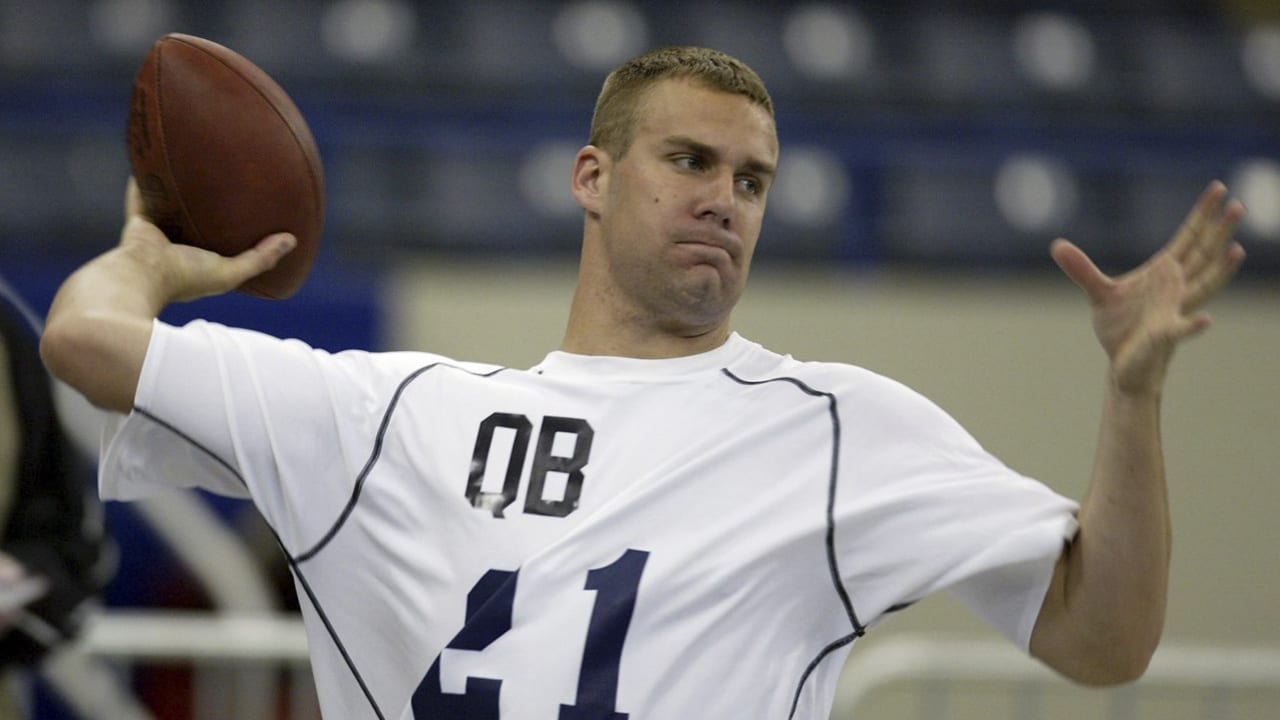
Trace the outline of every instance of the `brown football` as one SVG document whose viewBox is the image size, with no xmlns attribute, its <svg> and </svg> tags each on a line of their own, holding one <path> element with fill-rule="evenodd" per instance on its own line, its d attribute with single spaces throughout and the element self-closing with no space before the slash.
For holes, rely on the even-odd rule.
<svg viewBox="0 0 1280 720">
<path fill-rule="evenodd" d="M 290 97 L 269 75 L 238 53 L 204 38 L 170 33 L 156 41 L 139 67 L 132 93 L 127 134 L 132 173 L 140 189 L 145 213 L 174 242 L 200 247 L 227 256 L 237 255 L 273 232 L 288 231 L 298 237 L 298 245 L 271 270 L 248 281 L 239 290 L 267 298 L 287 298 L 300 288 L 314 264 L 322 230 L 324 211 L 324 179 L 320 155 L 308 125 Z"/>
</svg>

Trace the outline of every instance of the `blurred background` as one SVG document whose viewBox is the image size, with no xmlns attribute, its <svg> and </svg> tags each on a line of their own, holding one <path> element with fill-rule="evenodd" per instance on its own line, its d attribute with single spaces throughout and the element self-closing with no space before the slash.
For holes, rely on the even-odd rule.
<svg viewBox="0 0 1280 720">
<path fill-rule="evenodd" d="M 854 362 L 890 374 L 932 396 L 1008 462 L 1077 497 L 1087 476 L 1102 369 L 1081 301 L 1047 257 L 1049 240 L 1067 235 L 1112 271 L 1130 267 L 1164 243 L 1208 180 L 1221 177 L 1250 210 L 1238 235 L 1250 254 L 1241 278 L 1219 304 L 1213 339 L 1189 345 L 1171 382 L 1167 435 L 1178 538 L 1168 637 L 1199 647 L 1280 648 L 1275 524 L 1280 327 L 1280 3 L 1275 0 L 877 1 L 873 2 L 385 0 L 0 0 L 0 272 L 40 311 L 70 270 L 115 242 L 128 166 L 123 128 L 134 71 L 154 39 L 171 30 L 199 35 L 236 49 L 280 81 L 309 120 L 326 164 L 327 222 L 318 267 L 300 295 L 281 303 L 234 296 L 172 308 L 166 320 L 203 316 L 305 339 L 324 348 L 422 348 L 470 359 L 528 366 L 558 344 L 572 286 L 582 216 L 567 191 L 571 159 L 585 139 L 599 82 L 614 65 L 657 44 L 705 44 L 741 57 L 764 77 L 777 103 L 782 157 L 749 293 L 737 318 L 743 333 L 795 356 Z M 217 609 L 220 592 L 142 511 L 109 503 L 106 517 L 123 553 L 106 601 L 110 608 Z M 131 664 L 121 680 L 158 718 L 227 717 L 213 699 L 227 677 L 200 680 L 186 660 L 157 668 Z M 246 506 L 200 495 L 199 501 L 258 564 L 261 609 L 287 611 L 297 603 L 268 535 Z M 922 604 L 883 631 L 982 634 L 943 599 Z M 969 717 L 933 695 L 910 694 L 859 717 Z M 1132 699 L 1102 702 L 1092 695 L 1067 701 L 1072 717 L 1124 717 Z M 1272 692 L 1231 707 L 1235 717 L 1280 717 L 1280 696 Z M 50 718 L 71 712 L 41 695 L 37 711 Z"/>
<path fill-rule="evenodd" d="M 329 183 L 327 253 L 331 260 L 380 267 L 401 253 L 558 256 L 576 252 L 580 217 L 564 189 L 569 159 L 583 142 L 601 77 L 618 62 L 655 45 L 704 43 L 742 57 L 766 79 L 777 101 L 784 156 L 762 252 L 773 258 L 822 263 L 925 265 L 954 269 L 1043 267 L 1045 238 L 1064 232 L 1120 263 L 1146 256 L 1209 177 L 1222 177 L 1252 209 L 1242 236 L 1253 241 L 1249 272 L 1273 274 L 1280 264 L 1280 4 L 1270 0 L 891 2 L 580 2 L 492 0 L 420 3 L 403 0 L 233 0 L 221 3 L 145 0 L 3 0 L 0 4 L 0 164 L 5 182 L 0 194 L 4 260 L 81 258 L 98 249 L 118 213 L 120 180 L 128 171 L 122 143 L 125 103 L 136 66 L 154 38 L 172 29 L 208 37 L 240 51 L 281 81 L 307 115 L 323 151 Z"/>
</svg>

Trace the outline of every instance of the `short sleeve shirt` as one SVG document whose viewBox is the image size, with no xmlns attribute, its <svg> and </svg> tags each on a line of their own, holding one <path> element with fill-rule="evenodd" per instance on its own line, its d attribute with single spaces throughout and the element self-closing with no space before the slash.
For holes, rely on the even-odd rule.
<svg viewBox="0 0 1280 720">
<path fill-rule="evenodd" d="M 106 498 L 133 499 L 169 487 L 195 487 L 252 499 L 279 539 L 299 588 L 322 711 L 332 719 L 484 717 L 510 719 L 828 718 L 842 662 L 856 640 L 885 615 L 941 590 L 950 590 L 1024 649 L 1058 555 L 1076 530 L 1075 503 L 998 462 L 940 408 L 899 383 L 852 365 L 795 361 L 739 336 L 700 356 L 653 360 L 551 353 L 532 369 L 511 369 L 420 353 L 323 352 L 299 343 L 201 321 L 179 328 L 156 322 L 132 414 L 122 419 L 105 445 L 99 487 Z"/>
</svg>

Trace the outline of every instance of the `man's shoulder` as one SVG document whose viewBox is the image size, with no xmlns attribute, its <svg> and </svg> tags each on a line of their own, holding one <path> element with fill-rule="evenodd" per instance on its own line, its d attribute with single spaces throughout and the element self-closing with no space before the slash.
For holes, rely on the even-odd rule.
<svg viewBox="0 0 1280 720">
<path fill-rule="evenodd" d="M 756 355 L 757 361 L 743 361 L 728 369 L 741 382 L 752 384 L 774 381 L 785 381 L 812 395 L 828 397 L 842 407 L 857 407 L 868 411 L 875 408 L 888 413 L 915 412 L 917 408 L 933 407 L 932 401 L 905 383 L 872 369 L 848 361 L 800 359 L 760 348 L 773 357 L 764 361 L 765 355 Z"/>
<path fill-rule="evenodd" d="M 459 372 L 465 375 L 489 377 L 503 373 L 520 372 L 498 364 L 459 359 L 451 356 L 426 351 L 412 350 L 391 350 L 375 351 L 349 350 L 338 354 L 342 356 L 351 355 L 364 358 L 371 363 L 408 372 Z"/>
<path fill-rule="evenodd" d="M 825 392 L 834 392 L 868 384 L 897 384 L 889 378 L 852 362 L 825 359 L 821 360 L 802 358 L 772 350 L 760 344 L 748 340 L 749 348 L 731 370 L 737 371 L 756 380 L 771 378 L 782 379 L 787 378 L 813 385 L 815 389 Z"/>
</svg>

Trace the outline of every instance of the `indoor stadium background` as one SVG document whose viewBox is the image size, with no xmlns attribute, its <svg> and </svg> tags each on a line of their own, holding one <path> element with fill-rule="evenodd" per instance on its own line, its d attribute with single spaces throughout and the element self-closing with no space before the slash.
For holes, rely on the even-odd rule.
<svg viewBox="0 0 1280 720">
<path fill-rule="evenodd" d="M 126 174 L 124 123 L 133 72 L 152 41 L 169 30 L 201 35 L 241 51 L 284 85 L 310 122 L 325 161 L 328 213 L 318 267 L 298 297 L 280 303 L 235 296 L 172 308 L 166 320 L 203 316 L 301 338 L 325 348 L 422 348 L 470 359 L 528 366 L 558 344 L 571 290 L 582 219 L 567 190 L 570 160 L 585 138 L 599 81 L 614 64 L 657 44 L 706 44 L 742 57 L 766 79 L 777 105 L 783 156 L 749 291 L 736 317 L 743 334 L 802 358 L 850 361 L 896 377 L 932 397 L 1010 464 L 1078 497 L 1087 478 L 1103 369 L 1083 301 L 1047 258 L 1050 239 L 1068 236 L 1114 271 L 1133 265 L 1163 243 L 1208 180 L 1221 177 L 1250 210 L 1239 237 L 1250 254 L 1241 278 L 1212 309 L 1218 326 L 1181 352 L 1170 385 L 1166 429 L 1176 541 L 1167 643 L 1177 647 L 1275 652 L 1280 646 L 1275 550 L 1279 544 L 1280 436 L 1280 3 L 1134 0 L 843 2 L 737 2 L 297 0 L 0 0 L 0 273 L 41 311 L 69 270 L 115 242 Z M 1026 717 L 1209 717 L 1280 717 L 1278 676 L 1269 693 L 1226 683 L 1149 699 L 1137 692 L 1078 693 L 1056 686 L 1006 697 L 984 684 L 975 696 L 934 679 L 874 696 L 859 718 Z M 212 611 L 218 600 L 132 507 L 109 503 L 106 517 L 123 552 L 106 610 L 147 608 Z M 247 683 L 234 672 L 193 672 L 190 661 L 132 664 L 112 660 L 118 678 L 159 720 L 217 717 L 221 689 Z M 943 598 L 927 601 L 859 642 L 854 660 L 898 635 L 989 639 L 989 633 Z M 258 561 L 281 609 L 297 601 L 248 506 L 200 497 Z M 54 692 L 37 681 L 40 718 L 67 717 Z M 282 718 L 306 700 L 271 702 Z"/>
</svg>

